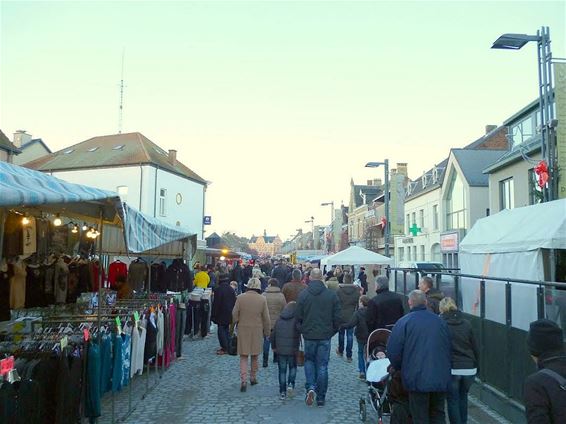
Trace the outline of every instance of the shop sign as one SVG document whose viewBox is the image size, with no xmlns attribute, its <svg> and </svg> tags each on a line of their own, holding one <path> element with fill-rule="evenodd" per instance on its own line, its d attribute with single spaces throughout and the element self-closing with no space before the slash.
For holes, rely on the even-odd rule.
<svg viewBox="0 0 566 424">
<path fill-rule="evenodd" d="M 406 238 L 402 238 L 402 243 L 405 244 L 412 244 L 414 240 L 412 237 L 404 237 Z"/>
<path fill-rule="evenodd" d="M 458 233 L 450 233 L 446 234 L 441 234 L 440 239 L 440 246 L 442 252 L 453 252 L 458 251 L 459 243 L 458 237 Z"/>
</svg>

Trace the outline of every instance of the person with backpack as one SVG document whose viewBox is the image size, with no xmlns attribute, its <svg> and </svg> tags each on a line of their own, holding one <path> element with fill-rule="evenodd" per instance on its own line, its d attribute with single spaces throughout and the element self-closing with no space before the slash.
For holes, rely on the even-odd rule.
<svg viewBox="0 0 566 424">
<path fill-rule="evenodd" d="M 285 400 L 287 396 L 292 396 L 294 391 L 297 368 L 296 356 L 299 349 L 300 341 L 300 334 L 297 321 L 295 315 L 297 303 L 293 301 L 286 305 L 276 322 L 271 333 L 270 339 L 272 348 L 278 357 L 279 377 L 279 385 L 280 399 Z"/>
<path fill-rule="evenodd" d="M 524 385 L 524 401 L 527 420 L 529 424 L 551 424 L 566 423 L 566 355 L 562 330 L 555 322 L 545 319 L 540 319 L 531 323 L 527 338 L 527 345 L 530 353 L 539 370 L 527 378 Z"/>
</svg>

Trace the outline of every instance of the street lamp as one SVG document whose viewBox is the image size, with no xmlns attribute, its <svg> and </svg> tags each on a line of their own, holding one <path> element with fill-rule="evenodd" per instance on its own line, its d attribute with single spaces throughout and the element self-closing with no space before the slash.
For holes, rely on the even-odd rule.
<svg viewBox="0 0 566 424">
<path fill-rule="evenodd" d="M 310 220 L 306 220 L 305 223 L 311 223 L 311 230 L 313 242 L 313 250 L 314 248 L 315 243 L 314 228 L 314 217 L 312 216 L 311 215 Z"/>
<path fill-rule="evenodd" d="M 332 227 L 332 223 L 334 219 L 334 202 L 332 201 L 330 202 L 325 202 L 321 203 L 321 206 L 331 206 L 331 217 L 330 224 Z"/>
<path fill-rule="evenodd" d="M 551 42 L 550 37 L 549 27 L 541 27 L 536 35 L 518 34 L 514 34 L 510 33 L 501 35 L 493 44 L 491 48 L 498 49 L 519 50 L 530 41 L 537 42 L 538 73 L 539 93 L 539 107 L 541 119 L 541 157 L 547 161 L 549 177 L 548 182 L 548 188 L 543 188 L 543 201 L 552 201 L 555 196 L 556 181 L 555 180 L 555 147 L 549 136 L 550 127 L 554 117 L 554 111 L 552 107 L 552 55 L 550 47 Z"/>
<path fill-rule="evenodd" d="M 384 166 L 385 178 L 384 196 L 385 198 L 385 216 L 386 220 L 385 229 L 385 233 L 384 254 L 389 257 L 390 230 L 390 222 L 389 187 L 389 162 L 387 158 L 382 162 L 370 162 L 366 163 L 365 167 L 372 168 L 376 168 L 383 165 Z"/>
</svg>

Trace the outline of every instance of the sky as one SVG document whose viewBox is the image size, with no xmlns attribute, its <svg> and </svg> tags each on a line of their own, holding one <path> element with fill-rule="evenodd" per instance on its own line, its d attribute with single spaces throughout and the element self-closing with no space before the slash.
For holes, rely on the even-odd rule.
<svg viewBox="0 0 566 424">
<path fill-rule="evenodd" d="M 43 140 L 55 151 L 95 136 L 118 133 L 120 83 L 123 51 L 125 86 L 123 132 L 139 131 L 164 149 L 178 149 L 178 159 L 207 180 L 206 214 L 213 217 L 206 233 L 232 231 L 246 237 L 264 232 L 287 239 L 299 228 L 310 230 L 309 217 L 314 216 L 315 224 L 328 225 L 331 211 L 321 202 L 349 203 L 350 180 L 360 183 L 383 176 L 383 170 L 363 168 L 366 162 L 388 158 L 393 169 L 398 162 L 408 162 L 409 177 L 416 178 L 448 156 L 450 148 L 463 146 L 482 136 L 488 123 L 498 125 L 538 96 L 536 46 L 532 42 L 519 51 L 491 50 L 490 45 L 501 33 L 535 33 L 542 25 L 550 27 L 554 57 L 566 57 L 566 2 L 358 1 L 49 1 L 33 2 L 0 0 L 0 127 L 8 136 L 20 128 Z"/>
</svg>

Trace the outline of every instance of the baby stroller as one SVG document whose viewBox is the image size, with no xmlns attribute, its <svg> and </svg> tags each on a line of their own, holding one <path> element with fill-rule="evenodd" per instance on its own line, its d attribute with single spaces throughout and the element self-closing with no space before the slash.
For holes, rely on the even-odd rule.
<svg viewBox="0 0 566 424">
<path fill-rule="evenodd" d="M 372 332 L 368 338 L 365 355 L 366 363 L 366 381 L 368 388 L 367 396 L 359 398 L 359 416 L 361 421 L 365 421 L 367 417 L 367 403 L 369 403 L 378 416 L 378 424 L 383 424 L 383 415 L 389 415 L 391 408 L 388 398 L 388 393 L 390 378 L 388 370 L 390 363 L 386 356 L 386 349 L 387 341 L 391 332 L 389 329 L 377 329 Z"/>
</svg>

